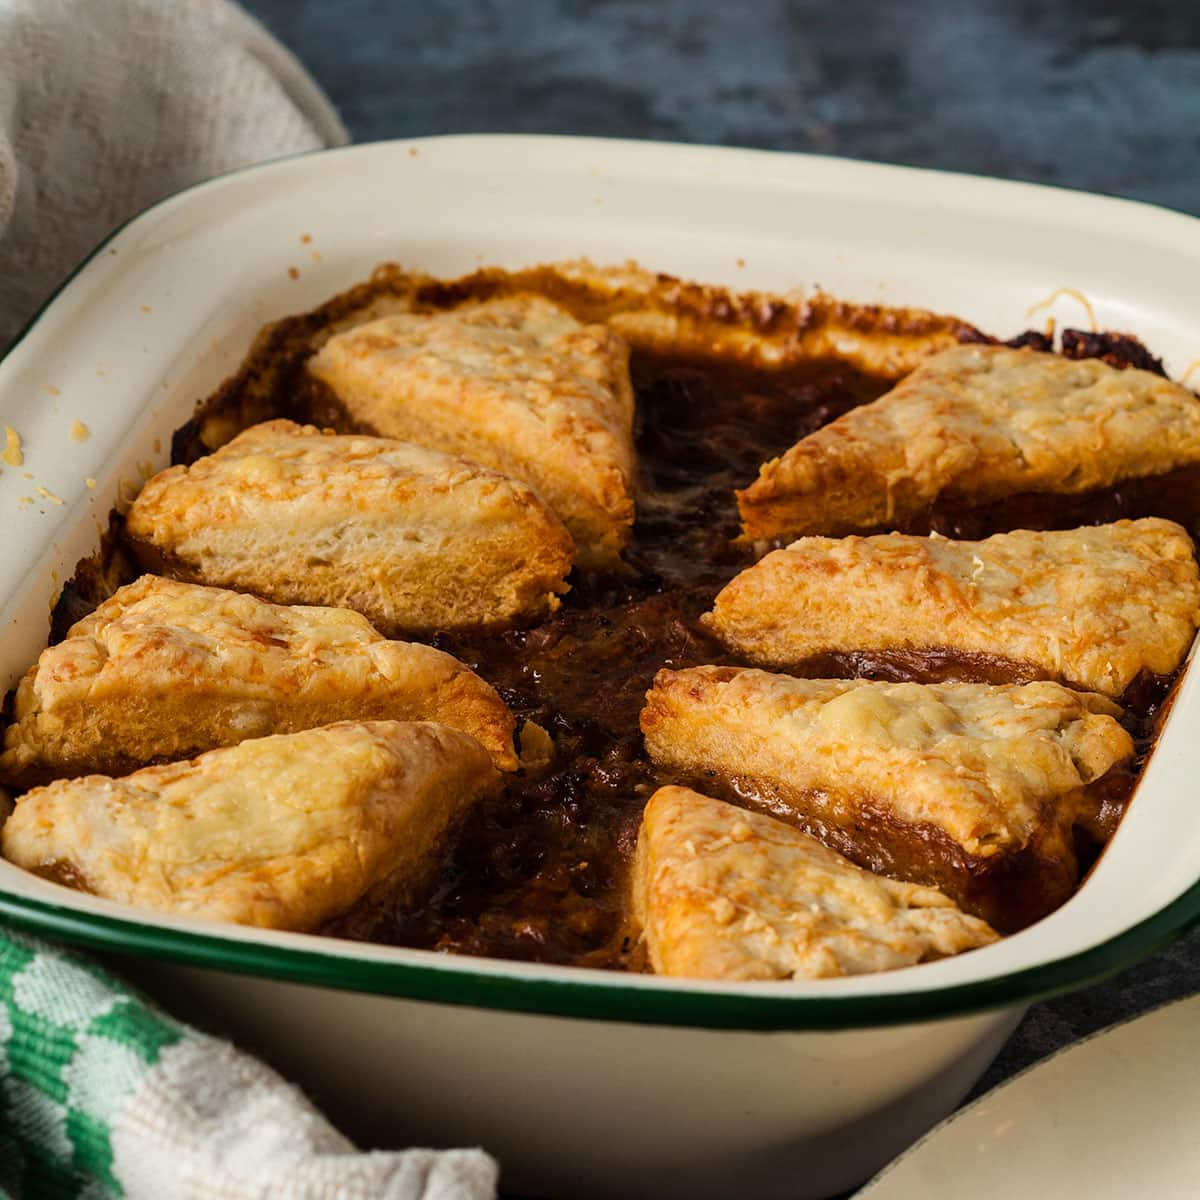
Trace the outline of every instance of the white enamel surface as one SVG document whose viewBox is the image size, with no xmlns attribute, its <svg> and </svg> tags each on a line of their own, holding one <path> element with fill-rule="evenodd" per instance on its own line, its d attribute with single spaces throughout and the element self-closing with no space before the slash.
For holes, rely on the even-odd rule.
<svg viewBox="0 0 1200 1200">
<path fill-rule="evenodd" d="M 143 971 L 139 981 L 181 1015 L 234 1036 L 301 1085 L 333 1122 L 362 1146 L 483 1146 L 502 1163 L 501 1187 L 517 1194 L 577 1200 L 657 1200 L 676 1196 L 699 1200 L 818 1200 L 858 1184 L 959 1102 L 1018 1022 L 1020 1010 L 932 1023 L 844 1033 L 739 1033 L 541 1017 L 420 1003 L 158 965 Z"/>
<path fill-rule="evenodd" d="M 1200 1188 L 1200 1092 L 1195 1083 L 1200 1060 L 1200 996 L 1174 1003 L 1066 1049 L 985 1096 L 935 1130 L 862 1192 L 862 1200 L 913 1200 L 952 1195 L 967 1200 L 1002 1200 L 1033 1194 L 1064 1200 L 1128 1200 L 1132 1197 L 1152 1197 L 1156 1200 L 1193 1200 Z"/>
<path fill-rule="evenodd" d="M 1193 315 L 1200 310 L 1200 222 L 1151 207 L 1023 185 L 815 158 L 731 150 L 568 139 L 464 137 L 364 146 L 267 165 L 186 192 L 136 220 L 90 261 L 0 367 L 0 422 L 21 432 L 27 461 L 19 469 L 0 464 L 4 551 L 0 558 L 0 689 L 9 687 L 45 643 L 48 610 L 76 561 L 90 551 L 119 488 L 166 464 L 171 433 L 237 364 L 264 321 L 310 307 L 388 260 L 450 276 L 486 262 L 510 266 L 585 254 L 602 263 L 637 259 L 645 265 L 705 281 L 780 290 L 821 286 L 846 299 L 924 305 L 953 312 L 1003 335 L 1027 326 L 1026 310 L 1061 286 L 1085 292 L 1101 325 L 1136 332 L 1179 373 L 1200 353 Z M 774 995 L 886 994 L 991 978 L 1084 950 L 1152 915 L 1200 878 L 1200 822 L 1195 822 L 1190 782 L 1200 773 L 1200 740 L 1188 734 L 1200 714 L 1200 681 L 1190 675 L 1121 830 L 1079 895 L 1052 916 L 1016 937 L 960 958 L 872 977 L 772 985 Z M 291 945 L 336 958 L 383 959 L 462 969 L 463 960 L 139 914 L 144 923 L 218 934 L 231 940 Z M 0 889 L 77 910 L 130 918 L 130 910 L 48 884 L 1 863 Z M 471 959 L 475 972 L 655 989 L 660 979 Z M 762 996 L 762 985 L 670 982 L 674 989 Z M 1062 323 L 1086 323 L 1078 301 L 1063 295 L 1052 310 Z M 93 435 L 81 443 L 68 435 L 72 420 L 85 421 Z M 39 485 L 63 500 L 61 506 L 36 492 Z"/>
</svg>

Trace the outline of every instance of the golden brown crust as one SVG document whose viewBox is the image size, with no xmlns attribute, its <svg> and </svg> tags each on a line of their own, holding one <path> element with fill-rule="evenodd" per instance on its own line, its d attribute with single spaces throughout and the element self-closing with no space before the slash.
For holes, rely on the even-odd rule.
<svg viewBox="0 0 1200 1200">
<path fill-rule="evenodd" d="M 385 640 L 360 615 L 345 609 L 276 606 L 239 593 L 147 576 L 123 588 L 70 630 L 66 639 L 44 651 L 17 688 L 14 716 L 0 755 L 0 778 L 22 788 L 66 776 L 98 773 L 116 775 L 269 734 L 290 733 L 343 720 L 433 720 L 475 736 L 502 770 L 515 770 L 514 718 L 493 688 L 450 655 L 425 645 Z"/>
<path fill-rule="evenodd" d="M 1118 480 L 1161 475 L 1200 461 L 1200 399 L 1186 389 L 1147 371 L 1116 369 L 1096 359 L 1069 360 L 1053 354 L 969 344 L 946 350 L 927 361 L 882 398 L 844 414 L 762 467 L 758 480 L 737 495 L 746 539 L 759 540 L 902 527 L 940 500 L 979 504 L 1022 493 L 1073 494 L 1109 486 Z"/>
<path fill-rule="evenodd" d="M 394 440 L 361 436 L 340 436 L 280 419 L 252 427 L 216 452 L 187 467 L 172 467 L 149 480 L 126 517 L 126 534 L 134 550 L 151 549 L 170 572 L 197 582 L 249 591 L 283 604 L 313 604 L 354 609 L 387 633 L 504 624 L 553 612 L 571 564 L 572 542 L 564 527 L 529 487 L 473 464 Z"/>
<path fill-rule="evenodd" d="M 704 622 L 738 653 L 766 666 L 792 666 L 833 651 L 946 649 L 966 654 L 999 655 L 1036 668 L 1036 673 L 1118 698 L 1142 671 L 1167 676 L 1181 664 L 1200 622 L 1200 577 L 1190 536 L 1175 523 L 1154 518 L 1058 532 L 1019 531 L 972 542 L 894 534 L 836 539 L 806 537 L 772 553 L 736 577 L 719 595 Z"/>
<path fill-rule="evenodd" d="M 456 280 L 443 281 L 388 263 L 376 269 L 371 279 L 335 297 L 314 310 L 264 327 L 239 371 L 226 382 L 184 433 L 185 444 L 208 451 L 219 447 L 248 426 L 274 416 L 304 414 L 311 420 L 325 405 L 323 397 L 305 413 L 306 362 L 337 334 L 376 319 L 399 314 L 442 312 L 463 304 L 529 294 L 545 297 L 583 323 L 605 325 L 632 346 L 780 368 L 823 358 L 843 362 L 887 381 L 900 378 L 933 353 L 965 341 L 987 340 L 978 330 L 959 319 L 914 309 L 849 304 L 822 294 L 771 294 L 690 282 L 628 264 L 609 268 L 578 259 L 516 271 L 486 268 Z M 291 402 L 280 408 L 281 395 Z"/>
<path fill-rule="evenodd" d="M 627 344 L 603 325 L 582 325 L 562 309 L 539 296 L 524 295 L 466 304 L 441 313 L 405 313 L 380 318 L 334 335 L 310 361 L 309 371 L 331 390 L 354 427 L 460 456 L 532 485 L 561 518 L 574 538 L 583 565 L 612 564 L 627 540 L 633 517 L 633 396 L 629 377 Z"/>
<path fill-rule="evenodd" d="M 816 359 L 838 359 L 879 378 L 898 379 L 939 349 L 983 338 L 977 329 L 958 319 L 918 309 L 849 304 L 819 292 L 773 294 L 692 282 L 627 263 L 622 266 L 598 266 L 585 259 L 539 266 L 514 273 L 488 268 L 453 283 L 425 285 L 417 292 L 422 300 L 533 292 L 545 295 L 583 321 L 605 323 L 632 345 L 744 361 L 765 366 L 783 366 Z"/>
<path fill-rule="evenodd" d="M 1025 847 L 1048 821 L 1073 820 L 1084 789 L 1133 756 L 1132 740 L 1115 718 L 1121 710 L 1103 697 L 1044 682 L 1023 685 L 874 683 L 860 680 L 799 679 L 746 668 L 702 667 L 658 673 L 640 719 L 648 750 L 657 761 L 689 770 L 715 771 L 720 777 L 764 781 L 778 793 L 843 814 L 881 806 L 893 820 L 939 830 L 971 856 L 988 858 Z"/>
<path fill-rule="evenodd" d="M 996 934 L 986 923 L 963 913 L 938 890 L 894 881 L 863 870 L 806 835 L 777 820 L 749 812 L 682 787 L 664 787 L 653 795 L 643 816 L 633 874 L 633 906 L 641 924 L 651 964 L 658 974 L 724 980 L 759 980 L 832 977 L 887 970 L 960 953 L 996 941 Z"/>
<path fill-rule="evenodd" d="M 4 857 L 28 870 L 74 879 L 96 895 L 137 906 L 276 929 L 307 931 L 371 894 L 397 895 L 410 902 L 428 885 L 436 871 L 447 834 L 477 800 L 495 788 L 499 779 L 484 749 L 468 735 L 432 723 L 342 723 L 294 734 L 251 740 L 183 762 L 148 768 L 121 779 L 92 775 L 35 789 L 21 798 L 0 836 Z"/>
</svg>

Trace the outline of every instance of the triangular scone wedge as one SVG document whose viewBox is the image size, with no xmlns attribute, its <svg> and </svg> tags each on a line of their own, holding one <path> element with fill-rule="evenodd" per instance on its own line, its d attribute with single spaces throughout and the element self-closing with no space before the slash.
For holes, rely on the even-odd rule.
<svg viewBox="0 0 1200 1200">
<path fill-rule="evenodd" d="M 309 362 L 308 370 L 331 390 L 350 425 L 368 432 L 400 438 L 467 458 L 531 484 L 565 523 L 576 543 L 581 565 L 611 565 L 626 542 L 633 519 L 633 400 L 626 343 L 602 325 L 583 325 L 546 298 L 517 295 L 462 306 L 439 313 L 406 313 L 377 319 L 333 336 Z"/>
<path fill-rule="evenodd" d="M 1049 678 L 1119 698 L 1140 674 L 1168 675 L 1182 663 L 1200 622 L 1200 577 L 1190 536 L 1174 522 L 1151 518 L 1056 532 L 1016 531 L 976 542 L 895 534 L 835 539 L 808 536 L 771 553 L 730 581 L 703 621 L 736 652 L 764 665 L 803 668 L 807 674 L 852 674 L 895 667 L 930 677 L 1007 681 Z"/>
<path fill-rule="evenodd" d="M 453 656 L 423 644 L 384 640 L 361 615 L 346 609 L 278 606 L 235 592 L 145 576 L 118 591 L 42 654 L 17 687 L 14 720 L 5 732 L 0 778 L 23 788 L 65 776 L 98 773 L 116 775 L 269 734 L 290 733 L 343 720 L 433 720 L 473 735 L 489 752 L 498 768 L 516 770 L 513 716 L 494 689 Z"/>
<path fill-rule="evenodd" d="M 965 914 L 937 889 L 898 882 L 864 870 L 783 822 L 712 799 L 685 787 L 661 787 L 650 800 L 643 816 L 633 871 L 633 905 L 654 971 L 663 975 L 722 980 L 814 979 L 883 971 L 946 957 L 995 942 L 997 935 L 985 922 Z"/>
<path fill-rule="evenodd" d="M 1106 698 L 1045 681 L 1022 685 L 879 683 L 860 680 L 802 679 L 732 666 L 659 671 L 640 719 L 647 747 L 653 759 L 696 777 L 715 778 L 753 796 L 864 867 L 943 890 L 964 908 L 1006 931 L 1030 923 L 1067 899 L 1078 879 L 1073 829 L 1098 827 L 1103 806 L 1126 794 L 1134 743 L 1116 719 L 1121 710 Z"/>
<path fill-rule="evenodd" d="M 905 527 L 939 501 L 976 505 L 1020 494 L 1073 494 L 1110 486 L 1120 480 L 1158 476 L 1200 461 L 1200 398 L 1181 386 L 1142 369 L 1119 370 L 1095 359 L 1069 360 L 1054 354 L 967 344 L 939 352 L 877 401 L 854 409 L 800 441 L 779 458 L 764 464 L 757 481 L 737 495 L 746 539 L 757 540 Z"/>
<path fill-rule="evenodd" d="M 557 607 L 574 550 L 566 529 L 530 487 L 472 463 L 393 439 L 339 435 L 277 419 L 250 428 L 210 456 L 160 472 L 146 484 L 126 517 L 125 537 L 148 569 L 189 581 L 249 591 L 279 603 L 345 607 L 357 611 L 386 633 L 497 625 L 546 615 Z"/>
<path fill-rule="evenodd" d="M 276 929 L 310 931 L 374 893 L 414 902 L 436 876 L 448 836 L 474 804 L 499 784 L 486 751 L 470 736 L 433 723 L 368 722 L 336 724 L 295 734 L 251 740 L 183 762 L 148 768 L 119 779 L 96 775 L 51 784 L 22 796 L 2 832 L 3 855 L 19 866 L 109 899 L 146 908 Z"/>
</svg>

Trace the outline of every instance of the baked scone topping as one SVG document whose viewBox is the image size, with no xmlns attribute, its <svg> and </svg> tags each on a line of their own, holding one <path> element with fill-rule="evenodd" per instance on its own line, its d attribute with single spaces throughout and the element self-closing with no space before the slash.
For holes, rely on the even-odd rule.
<svg viewBox="0 0 1200 1200">
<path fill-rule="evenodd" d="M 475 736 L 502 770 L 515 770 L 514 718 L 493 688 L 450 655 L 423 644 L 384 640 L 361 615 L 345 609 L 272 605 L 251 596 L 147 575 L 120 590 L 70 630 L 66 638 L 45 650 L 18 687 L 0 761 L 0 779 L 27 785 L 57 777 L 95 773 L 123 774 L 149 764 L 188 757 L 216 747 L 351 719 L 434 720 Z"/>
<path fill-rule="evenodd" d="M 1098 825 L 1110 774 L 1123 771 L 1135 752 L 1132 740 L 1116 719 L 1121 710 L 1100 695 L 1076 692 L 1049 681 L 1021 685 L 880 683 L 860 680 L 799 679 L 746 668 L 704 667 L 658 673 L 640 720 L 653 759 L 696 779 L 712 779 L 781 813 L 865 867 L 944 890 L 968 910 L 1009 931 L 1039 918 L 1066 899 L 1078 878 L 1073 829 Z"/>
<path fill-rule="evenodd" d="M 654 758 L 684 767 L 773 782 L 784 795 L 823 804 L 863 802 L 883 805 L 897 822 L 937 827 L 972 856 L 989 857 L 1026 844 L 1053 805 L 1072 801 L 1082 789 L 1132 757 L 1132 740 L 1116 719 L 1121 710 L 1105 698 L 1045 681 L 1021 685 L 879 683 L 861 680 L 800 679 L 749 668 L 701 667 L 658 674 L 640 721 Z"/>
<path fill-rule="evenodd" d="M 281 419 L 254 426 L 190 467 L 173 466 L 150 479 L 126 518 L 126 534 L 148 566 L 196 582 L 248 591 L 280 603 L 352 608 L 387 633 L 497 624 L 545 615 L 557 607 L 571 563 L 572 543 L 561 523 L 528 486 L 461 459 L 391 439 L 334 434 Z"/>
<path fill-rule="evenodd" d="M 309 363 L 309 371 L 331 389 L 351 422 L 361 429 L 455 454 L 531 484 L 563 521 L 574 538 L 583 565 L 613 565 L 626 542 L 633 519 L 633 397 L 629 377 L 627 344 L 604 325 L 583 325 L 558 306 L 536 295 L 520 295 L 464 305 L 439 313 L 406 313 L 380 318 L 333 336 Z"/>
<path fill-rule="evenodd" d="M 1070 360 L 1053 354 L 983 345 L 963 345 L 937 353 L 874 403 L 858 407 L 814 432 L 762 467 L 758 479 L 738 495 L 745 536 L 753 540 L 903 528 L 941 498 L 974 505 L 1021 493 L 1081 493 L 1132 478 L 1161 475 L 1200 462 L 1200 398 L 1183 387 L 1143 369 L 1118 370 L 1096 359 Z"/>
<path fill-rule="evenodd" d="M 579 261 L 441 280 L 389 266 L 323 306 L 264 328 L 243 363 L 171 438 L 171 466 L 115 512 L 99 553 L 80 563 L 51 614 L 51 644 L 0 708 L 0 785 L 17 790 L 5 846 L 31 870 L 131 902 L 441 952 L 720 978 L 798 978 L 916 964 L 1022 928 L 1068 900 L 1121 821 L 1200 619 L 1200 580 L 1190 539 L 1200 534 L 1200 405 L 1134 337 L 1105 333 L 1025 333 L 1005 347 L 955 317 L 798 294 L 747 292 Z M 394 840 L 384 796 L 401 799 L 421 827 Z"/>
<path fill-rule="evenodd" d="M 294 734 L 256 739 L 213 751 L 189 761 L 147 768 L 121 779 L 92 775 L 37 788 L 22 797 L 2 830 L 3 856 L 26 869 L 66 879 L 100 896 L 145 908 L 277 929 L 309 931 L 373 893 L 409 900 L 417 898 L 436 876 L 447 835 L 477 801 L 496 788 L 499 778 L 483 748 L 469 736 L 433 723 L 366 722 L 338 724 Z"/>
<path fill-rule="evenodd" d="M 970 676 L 974 657 L 1009 665 L 1016 677 L 1055 679 L 1118 698 L 1142 672 L 1167 676 L 1181 664 L 1200 622 L 1200 575 L 1187 531 L 1171 521 L 1149 518 L 1065 531 L 1001 533 L 977 542 L 895 534 L 835 539 L 808 536 L 770 554 L 734 578 L 717 597 L 705 623 L 732 649 L 761 665 L 794 667 L 825 656 L 867 651 L 950 651 L 959 672 Z"/>
<path fill-rule="evenodd" d="M 633 869 L 633 902 L 654 971 L 666 975 L 723 980 L 815 979 L 893 969 L 960 953 L 995 942 L 997 935 L 985 922 L 964 913 L 937 889 L 899 882 L 865 871 L 784 822 L 713 799 L 683 787 L 663 787 L 652 796 L 643 817 Z"/>
</svg>

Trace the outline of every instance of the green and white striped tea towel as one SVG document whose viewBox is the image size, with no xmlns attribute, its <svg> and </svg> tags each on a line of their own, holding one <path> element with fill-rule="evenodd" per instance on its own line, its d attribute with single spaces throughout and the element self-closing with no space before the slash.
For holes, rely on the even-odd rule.
<svg viewBox="0 0 1200 1200">
<path fill-rule="evenodd" d="M 132 1200 L 269 1200 L 487 1200 L 496 1194 L 497 1165 L 480 1150 L 359 1152 L 321 1117 L 301 1094 L 252 1057 L 176 1021 L 88 960 L 24 935 L 0 930 L 0 1195 L 7 1200 L 78 1197 L 87 1200 L 126 1196 Z"/>
</svg>

